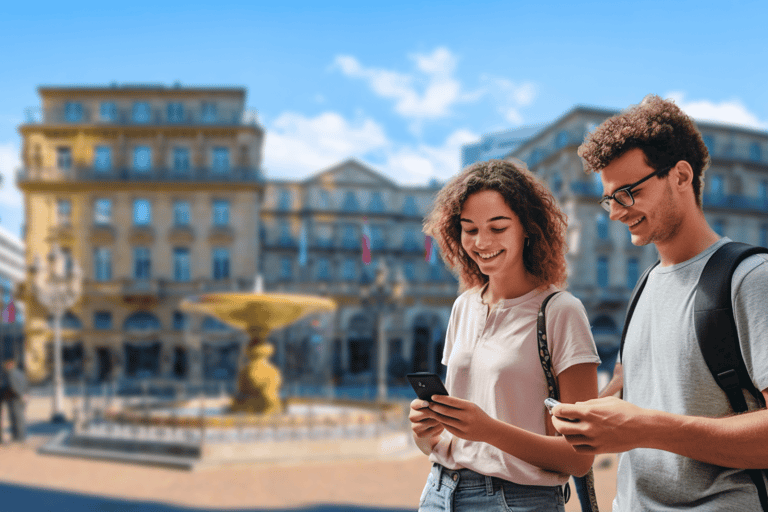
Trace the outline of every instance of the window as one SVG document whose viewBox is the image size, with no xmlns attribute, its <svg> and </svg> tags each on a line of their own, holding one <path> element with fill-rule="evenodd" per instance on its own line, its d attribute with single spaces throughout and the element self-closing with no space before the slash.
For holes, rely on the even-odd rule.
<svg viewBox="0 0 768 512">
<path fill-rule="evenodd" d="M 597 257 L 597 283 L 600 288 L 604 288 L 608 287 L 609 283 L 609 265 L 608 258 L 604 256 Z"/>
<path fill-rule="evenodd" d="M 187 282 L 191 280 L 190 269 L 190 252 L 189 248 L 180 248 L 176 247 L 173 251 L 174 279 L 178 282 Z"/>
<path fill-rule="evenodd" d="M 112 223 L 112 203 L 111 199 L 101 198 L 95 200 L 94 207 L 94 224 L 99 225 L 108 225 Z"/>
<path fill-rule="evenodd" d="M 331 279 L 330 264 L 328 258 L 322 257 L 317 259 L 316 266 L 316 279 L 324 281 L 328 281 Z"/>
<path fill-rule="evenodd" d="M 212 151 L 212 170 L 217 173 L 224 173 L 228 171 L 230 167 L 230 153 L 229 148 L 223 147 L 214 147 Z"/>
<path fill-rule="evenodd" d="M 173 319 L 172 321 L 173 329 L 178 331 L 186 329 L 188 321 L 187 315 L 182 312 L 178 311 L 174 311 L 173 315 Z"/>
<path fill-rule="evenodd" d="M 347 281 L 351 281 L 356 279 L 357 275 L 357 267 L 356 260 L 348 258 L 343 261 L 342 266 L 342 278 Z"/>
<path fill-rule="evenodd" d="M 96 247 L 94 250 L 94 279 L 97 281 L 108 281 L 112 279 L 111 256 L 111 249 L 104 247 Z"/>
<path fill-rule="evenodd" d="M 65 120 L 68 122 L 78 122 L 82 120 L 83 114 L 82 104 L 79 102 L 65 102 Z"/>
<path fill-rule="evenodd" d="M 214 123 L 217 119 L 217 113 L 216 104 L 212 102 L 203 102 L 201 108 L 201 121 L 204 123 Z"/>
<path fill-rule="evenodd" d="M 329 191 L 325 189 L 321 189 L 319 192 L 319 209 L 331 209 L 330 196 Z"/>
<path fill-rule="evenodd" d="M 190 223 L 190 203 L 187 201 L 176 201 L 173 203 L 174 221 L 174 226 L 188 226 Z"/>
<path fill-rule="evenodd" d="M 550 177 L 550 185 L 554 193 L 558 193 L 562 190 L 563 180 L 561 174 L 558 172 L 554 172 Z"/>
<path fill-rule="evenodd" d="M 94 168 L 98 171 L 106 171 L 111 169 L 112 165 L 111 152 L 111 148 L 108 146 L 97 146 L 95 149 Z"/>
<path fill-rule="evenodd" d="M 291 194 L 289 190 L 283 189 L 279 189 L 278 206 L 279 211 L 286 211 L 290 210 L 291 204 Z"/>
<path fill-rule="evenodd" d="M 760 240 L 759 244 L 763 247 L 768 247 L 768 224 L 763 224 L 760 228 Z"/>
<path fill-rule="evenodd" d="M 609 215 L 605 212 L 601 212 L 596 215 L 596 221 L 597 237 L 602 240 L 607 240 L 609 237 Z"/>
<path fill-rule="evenodd" d="M 762 153 L 760 144 L 756 142 L 750 143 L 749 152 L 749 157 L 751 161 L 759 162 L 762 157 Z"/>
<path fill-rule="evenodd" d="M 418 215 L 418 209 L 416 203 L 415 196 L 406 196 L 404 200 L 403 207 L 403 214 L 408 215 Z"/>
<path fill-rule="evenodd" d="M 710 194 L 715 198 L 720 199 L 724 194 L 724 178 L 721 174 L 716 174 L 712 176 L 710 184 Z"/>
<path fill-rule="evenodd" d="M 342 246 L 347 249 L 354 249 L 360 246 L 361 241 L 358 240 L 356 227 L 352 224 L 344 224 L 342 228 Z"/>
<path fill-rule="evenodd" d="M 639 277 L 639 262 L 637 258 L 629 258 L 627 261 L 627 288 L 633 289 L 637 282 Z"/>
<path fill-rule="evenodd" d="M 372 194 L 371 201 L 369 205 L 369 210 L 372 212 L 385 212 L 385 206 L 382 197 L 382 193 L 378 191 L 374 191 Z"/>
<path fill-rule="evenodd" d="M 138 199 L 134 201 L 133 210 L 133 221 L 135 226 L 148 226 L 151 222 L 151 204 L 149 200 L 143 199 Z"/>
<path fill-rule="evenodd" d="M 415 266 L 413 262 L 409 261 L 405 261 L 403 264 L 404 278 L 409 282 L 415 282 L 416 278 Z"/>
<path fill-rule="evenodd" d="M 61 199 L 57 201 L 57 218 L 58 224 L 62 226 L 66 226 L 71 225 L 71 201 Z"/>
<path fill-rule="evenodd" d="M 758 198 L 764 202 L 768 201 L 768 180 L 762 180 L 759 184 L 758 194 Z"/>
<path fill-rule="evenodd" d="M 213 248 L 212 255 L 212 278 L 215 280 L 222 280 L 230 278 L 230 251 L 226 248 L 216 247 L 218 248 Z"/>
<path fill-rule="evenodd" d="M 370 227 L 371 233 L 371 249 L 385 249 L 384 229 L 381 225 L 373 225 Z"/>
<path fill-rule="evenodd" d="M 182 147 L 175 147 L 173 150 L 173 170 L 178 173 L 184 173 L 190 170 L 190 152 L 188 148 Z"/>
<path fill-rule="evenodd" d="M 403 229 L 403 250 L 418 250 L 421 248 L 421 244 L 419 238 L 420 231 L 415 228 L 407 228 L 407 227 Z"/>
<path fill-rule="evenodd" d="M 563 148 L 567 145 L 569 140 L 569 136 L 567 131 L 563 130 L 558 133 L 555 140 L 555 145 L 557 149 Z"/>
<path fill-rule="evenodd" d="M 212 207 L 212 224 L 215 226 L 228 226 L 229 224 L 230 203 L 226 200 L 214 200 Z"/>
<path fill-rule="evenodd" d="M 184 111 L 183 104 L 179 102 L 170 102 L 167 107 L 167 118 L 169 123 L 180 123 L 184 121 Z"/>
<path fill-rule="evenodd" d="M 133 251 L 134 267 L 133 278 L 136 280 L 146 280 L 151 279 L 151 262 L 150 249 L 147 247 L 134 247 Z"/>
<path fill-rule="evenodd" d="M 283 220 L 279 224 L 280 228 L 280 232 L 279 245 L 284 246 L 293 246 L 293 237 L 291 232 L 290 225 L 287 221 Z"/>
<path fill-rule="evenodd" d="M 280 275 L 281 279 L 291 279 L 293 272 L 293 260 L 289 257 L 282 257 L 280 260 Z"/>
<path fill-rule="evenodd" d="M 349 212 L 357 212 L 359 209 L 359 204 L 355 195 L 353 191 L 347 191 L 345 195 L 342 207 L 343 210 Z"/>
<path fill-rule="evenodd" d="M 71 169 L 72 165 L 72 161 L 71 148 L 66 146 L 62 146 L 57 148 L 57 167 L 62 170 L 67 170 Z"/>
<path fill-rule="evenodd" d="M 151 167 L 151 148 L 147 146 L 139 146 L 134 149 L 133 167 L 135 171 L 148 171 Z"/>
<path fill-rule="evenodd" d="M 113 122 L 117 120 L 117 110 L 115 102 L 100 102 L 100 120 L 106 122 Z"/>
<path fill-rule="evenodd" d="M 112 316 L 111 312 L 107 311 L 95 311 L 94 314 L 94 329 L 103 330 L 112 330 Z"/>
<path fill-rule="evenodd" d="M 715 138 L 711 135 L 703 135 L 703 141 L 708 150 L 710 154 L 714 153 L 715 147 Z"/>
<path fill-rule="evenodd" d="M 138 123 L 148 123 L 150 120 L 150 107 L 149 103 L 145 102 L 137 102 L 133 104 L 132 114 L 132 118 L 133 122 Z"/>
<path fill-rule="evenodd" d="M 434 264 L 429 266 L 430 276 L 430 280 L 433 281 L 440 281 L 442 278 L 442 269 L 441 265 L 437 264 Z"/>
</svg>

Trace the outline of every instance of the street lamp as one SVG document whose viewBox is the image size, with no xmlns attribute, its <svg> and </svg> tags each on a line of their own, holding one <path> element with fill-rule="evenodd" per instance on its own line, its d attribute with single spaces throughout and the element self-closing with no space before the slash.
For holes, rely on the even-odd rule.
<svg viewBox="0 0 768 512">
<path fill-rule="evenodd" d="M 53 381 L 54 387 L 52 401 L 52 409 L 51 422 L 60 423 L 66 420 L 63 410 L 63 398 L 64 394 L 63 381 L 61 329 L 62 331 L 62 319 L 66 311 L 78 301 L 81 295 L 82 287 L 82 281 L 80 267 L 75 263 L 69 265 L 58 245 L 54 245 L 45 263 L 41 264 L 39 256 L 35 256 L 35 261 L 30 269 L 32 289 L 39 303 L 45 307 L 53 316 L 53 332 L 54 336 L 53 353 Z"/>
<path fill-rule="evenodd" d="M 386 312 L 394 310 L 405 294 L 406 282 L 401 271 L 396 271 L 394 283 L 389 281 L 389 271 L 383 259 L 376 270 L 376 276 L 373 283 L 362 285 L 361 290 L 364 305 L 373 309 L 375 317 L 375 332 L 377 348 L 377 399 L 383 401 L 387 399 L 387 373 L 388 343 L 384 326 L 384 316 Z"/>
</svg>

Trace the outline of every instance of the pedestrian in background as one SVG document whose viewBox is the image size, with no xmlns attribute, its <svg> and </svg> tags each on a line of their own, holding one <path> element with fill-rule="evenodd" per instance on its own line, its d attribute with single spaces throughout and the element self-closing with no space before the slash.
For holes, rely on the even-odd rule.
<svg viewBox="0 0 768 512">
<path fill-rule="evenodd" d="M 12 438 L 14 441 L 23 442 L 26 440 L 26 427 L 25 410 L 28 388 L 28 383 L 24 372 L 16 366 L 16 362 L 12 357 L 4 361 L 1 380 L 2 382 L 0 392 L 0 418 L 2 418 L 2 407 L 4 403 L 7 407 L 11 430 Z M 2 442 L 2 426 L 0 423 L 0 442 Z"/>
</svg>

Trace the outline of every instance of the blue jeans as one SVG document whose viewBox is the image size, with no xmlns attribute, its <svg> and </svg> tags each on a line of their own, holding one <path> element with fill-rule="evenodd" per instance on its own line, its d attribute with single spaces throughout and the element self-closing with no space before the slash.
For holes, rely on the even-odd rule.
<svg viewBox="0 0 768 512">
<path fill-rule="evenodd" d="M 483 475 L 467 469 L 449 470 L 438 464 L 434 464 L 421 497 L 418 512 L 437 512 L 488 511 L 493 510 L 509 512 L 565 512 L 562 486 L 533 486 L 521 485 L 497 478 Z"/>
</svg>

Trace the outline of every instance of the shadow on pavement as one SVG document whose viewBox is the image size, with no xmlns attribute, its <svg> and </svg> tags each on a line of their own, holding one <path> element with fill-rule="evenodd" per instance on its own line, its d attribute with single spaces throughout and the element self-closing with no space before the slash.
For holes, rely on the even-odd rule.
<svg viewBox="0 0 768 512">
<path fill-rule="evenodd" d="M 337 512 L 406 512 L 411 509 L 393 508 L 383 508 L 347 505 L 321 504 L 295 508 L 277 509 L 242 508 L 232 509 L 214 509 L 179 506 L 149 501 L 142 501 L 90 495 L 4 483 L 0 483 L 0 509 L 4 512 L 45 512 L 56 511 L 77 512 L 81 511 L 126 512 Z"/>
<path fill-rule="evenodd" d="M 27 435 L 52 436 L 57 434 L 62 430 L 72 429 L 72 422 L 54 423 L 50 421 L 39 421 L 37 422 L 32 422 L 27 425 Z"/>
</svg>

